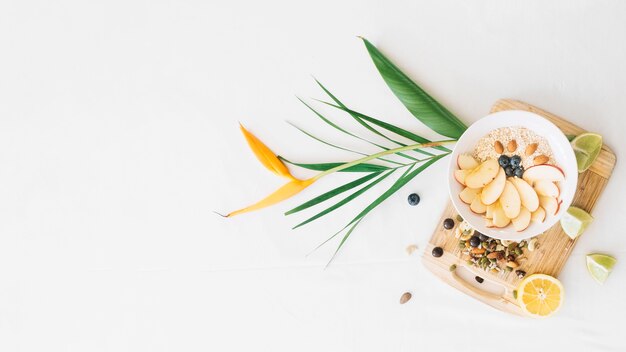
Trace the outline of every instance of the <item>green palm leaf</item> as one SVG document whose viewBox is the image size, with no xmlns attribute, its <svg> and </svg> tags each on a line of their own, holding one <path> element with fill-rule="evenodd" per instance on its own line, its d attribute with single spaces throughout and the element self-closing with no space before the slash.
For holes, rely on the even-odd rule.
<svg viewBox="0 0 626 352">
<path fill-rule="evenodd" d="M 374 128 L 363 120 L 358 114 L 354 114 L 350 112 L 352 110 L 347 109 L 347 107 L 316 79 L 316 82 L 328 96 L 340 106 L 353 117 L 356 121 L 367 129 L 375 134 L 380 136 L 396 144 L 401 146 L 405 146 L 407 144 L 402 143 L 387 136 Z M 432 156 L 433 154 L 427 152 L 422 150 L 415 150 L 418 152 L 425 155 Z M 398 154 L 408 158 L 412 158 L 405 154 Z"/>
<path fill-rule="evenodd" d="M 352 229 L 361 221 L 365 216 L 390 196 L 431 165 L 443 157 L 448 154 L 443 154 L 435 157 L 422 165 L 418 168 L 411 172 L 413 165 L 386 191 L 363 210 L 344 227 L 321 244 L 317 246 L 315 250 L 335 237 L 344 230 L 352 225 L 353 225 Z M 352 231 L 348 231 L 339 245 L 333 256 L 334 257 Z"/>
<path fill-rule="evenodd" d="M 379 175 L 380 175 L 380 172 L 376 173 L 372 173 L 358 179 L 345 184 L 322 194 L 302 204 L 301 205 L 286 212 L 285 215 L 289 215 L 306 209 L 313 206 L 323 202 L 334 197 L 335 196 L 354 188 L 358 186 Z"/>
<path fill-rule="evenodd" d="M 389 131 L 406 138 L 414 141 L 418 143 L 427 143 L 431 141 L 416 134 L 407 130 L 385 122 L 350 109 L 346 108 L 345 106 L 335 105 L 331 103 L 323 101 L 319 101 L 321 102 L 335 108 L 348 112 L 349 114 L 357 116 L 362 119 L 372 123 Z M 436 149 L 447 152 L 450 152 L 450 150 L 443 146 L 435 146 L 434 149 Z"/>
<path fill-rule="evenodd" d="M 318 171 L 325 171 L 338 166 L 345 164 L 345 162 L 323 163 L 308 164 L 306 163 L 298 163 L 290 161 L 280 156 L 278 156 L 279 159 L 290 164 L 301 167 L 307 169 Z M 384 171 L 390 169 L 389 167 L 385 166 L 367 163 L 357 164 L 342 170 L 339 172 L 379 172 Z"/>
<path fill-rule="evenodd" d="M 339 208 L 364 193 L 375 185 L 383 180 L 393 173 L 396 170 L 391 170 L 383 174 L 373 181 L 357 191 L 351 194 L 345 198 L 333 205 L 317 214 L 298 224 L 292 229 L 295 229 L 315 220 Z"/>
<path fill-rule="evenodd" d="M 368 154 L 357 151 L 336 145 L 334 144 L 321 139 L 321 138 L 317 137 L 311 133 L 297 126 L 290 122 L 286 122 L 289 124 L 293 127 L 297 129 L 304 134 L 313 139 L 317 141 L 327 145 L 334 148 L 346 151 L 360 155 L 365 156 L 369 155 Z M 383 158 L 382 157 L 377 159 L 388 162 L 393 164 L 400 165 L 404 165 L 404 164 L 389 159 Z"/>
<path fill-rule="evenodd" d="M 365 38 L 361 38 L 365 44 L 366 48 L 376 67 L 389 87 L 402 103 L 417 119 L 436 132 L 447 137 L 458 139 L 467 128 L 459 119 L 434 99 L 414 82 L 396 66 Z"/>
</svg>

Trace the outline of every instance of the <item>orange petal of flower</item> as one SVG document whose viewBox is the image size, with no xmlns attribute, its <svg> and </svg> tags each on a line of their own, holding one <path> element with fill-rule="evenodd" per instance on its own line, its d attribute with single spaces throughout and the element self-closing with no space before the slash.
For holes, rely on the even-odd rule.
<svg viewBox="0 0 626 352">
<path fill-rule="evenodd" d="M 240 128 L 250 147 L 260 162 L 269 170 L 277 175 L 291 179 L 296 179 L 291 174 L 285 164 L 283 164 L 273 152 L 261 141 L 255 136 L 248 131 L 240 123 Z"/>
<path fill-rule="evenodd" d="M 312 179 L 302 180 L 295 179 L 279 188 L 279 189 L 265 198 L 258 202 L 245 208 L 230 213 L 225 217 L 230 217 L 244 213 L 252 211 L 261 209 L 272 205 L 287 199 L 300 192 L 314 182 L 315 182 L 315 179 L 311 178 Z"/>
</svg>

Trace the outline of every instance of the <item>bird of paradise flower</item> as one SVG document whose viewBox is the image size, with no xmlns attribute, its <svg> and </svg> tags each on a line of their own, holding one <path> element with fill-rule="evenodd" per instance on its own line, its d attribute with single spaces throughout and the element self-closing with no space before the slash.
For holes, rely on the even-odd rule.
<svg viewBox="0 0 626 352">
<path fill-rule="evenodd" d="M 288 182 L 263 199 L 251 205 L 221 216 L 230 217 L 270 206 L 292 197 L 322 178 L 336 172 L 345 172 L 366 173 L 366 175 L 322 194 L 286 212 L 285 215 L 297 213 L 363 185 L 363 186 L 336 203 L 295 226 L 297 228 L 326 215 L 353 200 L 396 172 L 405 170 L 388 189 L 358 214 L 346 225 L 316 248 L 320 247 L 346 230 L 329 263 L 333 260 L 348 238 L 366 215 L 419 174 L 437 161 L 449 154 L 450 150 L 444 146 L 455 143 L 467 127 L 455 116 L 417 85 L 365 38 L 361 38 L 376 67 L 391 90 L 413 116 L 437 133 L 450 139 L 435 141 L 431 141 L 407 130 L 350 109 L 345 105 L 318 81 L 315 81 L 333 102 L 319 101 L 347 113 L 360 125 L 393 145 L 390 147 L 370 141 L 337 125 L 301 99 L 300 101 L 325 123 L 349 136 L 366 142 L 380 149 L 377 153 L 367 154 L 341 147 L 321 139 L 306 131 L 296 127 L 306 135 L 329 146 L 362 155 L 358 159 L 348 162 L 340 162 L 309 164 L 292 162 L 275 154 L 261 141 L 240 124 L 240 128 L 250 148 L 264 167 L 278 176 L 286 178 Z M 300 167 L 321 172 L 308 179 L 298 179 L 291 174 L 284 162 Z M 400 136 L 413 142 L 409 145 L 399 141 L 396 136 Z M 402 163 L 385 157 L 395 155 L 403 159 Z M 408 155 L 409 151 L 419 153 L 419 157 Z M 377 164 L 369 162 L 379 160 Z"/>
</svg>

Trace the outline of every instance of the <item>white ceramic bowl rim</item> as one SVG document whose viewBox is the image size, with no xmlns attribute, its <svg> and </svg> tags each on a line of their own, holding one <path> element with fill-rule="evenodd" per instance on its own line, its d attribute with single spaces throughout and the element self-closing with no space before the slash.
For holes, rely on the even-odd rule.
<svg viewBox="0 0 626 352">
<path fill-rule="evenodd" d="M 518 110 L 511 110 L 494 113 L 486 116 L 471 125 L 458 140 L 451 156 L 448 173 L 449 192 L 453 204 L 458 213 L 474 228 L 484 234 L 493 238 L 518 241 L 538 235 L 546 231 L 556 223 L 571 204 L 576 190 L 578 175 L 575 156 L 569 142 L 563 132 L 551 122 L 539 115 L 530 112 Z M 485 226 L 485 220 L 483 216 L 472 212 L 467 205 L 460 200 L 459 194 L 464 187 L 455 180 L 454 171 L 458 169 L 457 158 L 459 154 L 472 152 L 478 140 L 494 129 L 517 126 L 524 127 L 545 138 L 549 144 L 558 167 L 562 169 L 565 175 L 565 181 L 560 186 L 561 191 L 560 198 L 562 202 L 557 214 L 547 217 L 543 223 L 532 223 L 525 231 L 518 232 L 510 225 L 504 228 L 489 228 Z"/>
</svg>

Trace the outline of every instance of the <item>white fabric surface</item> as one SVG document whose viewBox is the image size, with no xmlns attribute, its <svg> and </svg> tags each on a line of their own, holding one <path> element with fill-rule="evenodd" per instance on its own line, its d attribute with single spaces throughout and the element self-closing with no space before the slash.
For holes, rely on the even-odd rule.
<svg viewBox="0 0 626 352">
<path fill-rule="evenodd" d="M 341 161 L 353 157 L 313 142 L 283 122 L 288 120 L 348 147 L 372 150 L 329 129 L 294 98 L 324 97 L 309 75 L 314 75 L 356 109 L 435 138 L 392 95 L 376 71 L 357 35 L 365 36 L 468 124 L 484 115 L 496 98 L 513 97 L 542 107 L 603 135 L 620 159 L 624 154 L 624 108 L 626 5 L 623 1 L 315 1 L 193 1 L 38 1 L 0 1 L 0 307 L 0 351 L 542 351 L 625 351 L 623 328 L 626 285 L 624 215 L 624 164 L 619 162 L 595 212 L 597 218 L 579 242 L 560 277 L 567 290 L 562 312 L 550 320 L 536 321 L 505 315 L 465 296 L 437 280 L 420 265 L 419 255 L 407 256 L 405 246 L 416 242 L 422 251 L 448 198 L 443 178 L 446 162 L 438 163 L 373 212 L 355 232 L 332 266 L 322 269 L 336 242 L 307 257 L 306 253 L 340 227 L 385 187 L 321 220 L 295 231 L 289 229 L 305 216 L 283 217 L 284 210 L 349 178 L 350 174 L 329 177 L 294 199 L 272 208 L 225 221 L 210 211 L 229 211 L 261 198 L 283 182 L 259 166 L 238 131 L 239 120 L 277 152 L 297 161 Z M 614 254 L 620 261 L 605 286 L 595 284 L 585 270 L 584 255 L 596 251 Z M 405 197 L 413 190 L 423 197 L 420 206 L 408 207 Z M 404 291 L 412 291 L 413 299 L 404 306 L 397 303 Z M 331 113 L 342 125 L 356 127 L 343 114 Z"/>
</svg>

